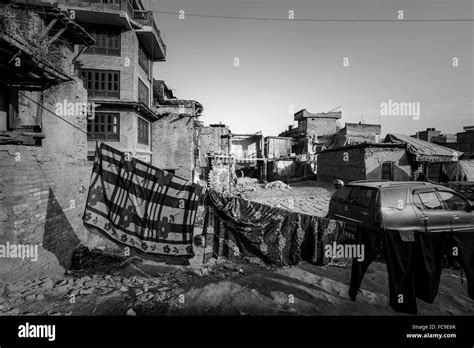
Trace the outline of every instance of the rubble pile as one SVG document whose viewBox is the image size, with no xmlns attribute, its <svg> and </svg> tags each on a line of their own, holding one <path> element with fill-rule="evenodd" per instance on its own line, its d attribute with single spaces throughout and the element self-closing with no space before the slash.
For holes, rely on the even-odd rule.
<svg viewBox="0 0 474 348">
<path fill-rule="evenodd" d="M 82 260 L 75 256 L 75 262 L 87 268 L 75 271 L 68 271 L 65 279 L 55 280 L 49 277 L 43 277 L 39 279 L 20 281 L 0 286 L 0 315 L 69 315 L 76 314 L 71 304 L 78 303 L 80 308 L 85 303 L 96 305 L 107 298 L 112 298 L 128 308 L 119 314 L 131 315 L 160 312 L 168 313 L 178 306 L 179 295 L 185 292 L 183 288 L 188 284 L 236 278 L 244 274 L 244 270 L 240 266 L 221 260 L 217 261 L 210 265 L 193 268 L 172 268 L 171 271 L 153 272 L 153 276 L 147 274 L 139 269 L 143 261 L 135 257 L 128 258 L 111 255 L 97 250 L 87 251 L 82 246 L 79 250 Z M 92 312 L 86 314 L 95 314 L 96 306 Z M 96 314 L 101 315 L 99 310 Z"/>
</svg>

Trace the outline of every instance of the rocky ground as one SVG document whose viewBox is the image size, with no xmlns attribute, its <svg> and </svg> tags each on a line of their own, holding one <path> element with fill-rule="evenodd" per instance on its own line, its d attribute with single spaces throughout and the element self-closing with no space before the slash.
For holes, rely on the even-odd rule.
<svg viewBox="0 0 474 348">
<path fill-rule="evenodd" d="M 80 270 L 67 272 L 64 279 L 43 278 L 0 286 L 0 315 L 217 315 L 397 315 L 388 305 L 388 277 L 383 261 L 374 262 L 368 270 L 356 302 L 351 301 L 347 295 L 350 278 L 350 262 L 321 267 L 306 263 L 293 267 L 263 267 L 252 264 L 241 264 L 218 260 L 206 265 L 170 266 L 133 257 L 125 257 L 96 250 Z M 282 206 L 288 209 L 321 216 L 326 215 L 328 202 L 334 187 L 313 182 L 289 184 L 291 188 L 280 187 L 266 188 L 260 185 L 253 190 L 246 190 L 241 195 L 259 202 Z M 444 269 L 439 291 L 434 305 L 418 301 L 420 315 L 472 315 L 474 311 L 474 302 L 467 297 L 467 282 L 461 278 L 459 271 Z"/>
<path fill-rule="evenodd" d="M 208 266 L 190 268 L 165 266 L 137 259 L 133 259 L 119 264 L 111 262 L 107 265 L 93 265 L 87 270 L 68 274 L 66 279 L 55 281 L 49 278 L 6 285 L 0 298 L 0 315 L 204 315 L 396 315 L 388 305 L 388 282 L 385 266 L 382 262 L 375 262 L 369 269 L 356 302 L 351 301 L 347 294 L 350 277 L 350 264 L 345 265 L 320 267 L 306 263 L 293 267 L 264 268 L 251 264 L 235 264 L 220 260 Z M 444 270 L 438 295 L 434 304 L 428 304 L 418 301 L 420 315 L 472 315 L 474 311 L 474 302 L 468 298 L 466 280 L 462 283 L 458 271 Z"/>
</svg>

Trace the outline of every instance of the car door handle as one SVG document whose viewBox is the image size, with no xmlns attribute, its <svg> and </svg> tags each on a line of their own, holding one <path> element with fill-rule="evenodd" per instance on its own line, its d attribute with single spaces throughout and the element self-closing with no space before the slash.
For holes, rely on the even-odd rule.
<svg viewBox="0 0 474 348">
<path fill-rule="evenodd" d="M 421 219 L 426 220 L 430 219 L 428 218 L 430 217 L 426 214 L 422 214 L 421 217 Z"/>
<path fill-rule="evenodd" d="M 459 215 L 452 215 L 453 220 L 458 220 L 459 219 Z"/>
<path fill-rule="evenodd" d="M 362 211 L 361 214 L 367 216 L 368 214 L 368 212 L 366 212 Z"/>
</svg>

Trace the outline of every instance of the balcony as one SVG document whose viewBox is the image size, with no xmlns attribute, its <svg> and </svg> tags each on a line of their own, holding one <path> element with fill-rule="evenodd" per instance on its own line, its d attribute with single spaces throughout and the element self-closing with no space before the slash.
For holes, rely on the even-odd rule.
<svg viewBox="0 0 474 348">
<path fill-rule="evenodd" d="M 134 16 L 134 11 L 130 0 L 59 0 L 59 6 L 75 11 L 75 18 L 77 21 L 89 23 L 111 25 L 123 25 L 129 29 L 131 29 L 130 21 Z"/>
<path fill-rule="evenodd" d="M 133 17 L 134 21 L 140 24 L 141 28 L 135 30 L 137 34 L 142 43 L 145 47 L 152 58 L 153 61 L 164 61 L 166 58 L 166 46 L 162 38 L 160 30 L 157 28 L 156 23 L 154 19 L 152 11 L 140 10 L 134 10 L 134 14 Z"/>
</svg>

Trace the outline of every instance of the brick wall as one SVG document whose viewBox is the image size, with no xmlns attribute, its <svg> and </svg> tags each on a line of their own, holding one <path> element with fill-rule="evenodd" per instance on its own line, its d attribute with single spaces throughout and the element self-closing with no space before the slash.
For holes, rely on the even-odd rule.
<svg viewBox="0 0 474 348">
<path fill-rule="evenodd" d="M 13 258 L 0 259 L 0 282 L 48 275 L 59 278 L 69 266 L 74 248 L 81 242 L 89 246 L 93 246 L 102 243 L 102 239 L 90 233 L 83 227 L 82 218 L 92 166 L 87 161 L 86 134 L 76 129 L 47 112 L 43 113 L 43 131 L 46 135 L 41 147 L 14 145 L 0 145 L 0 152 L 0 229 L 0 244 L 12 243 L 21 244 L 37 244 L 39 248 L 39 259 L 35 262 Z M 53 88 L 44 92 L 44 105 L 53 111 L 56 103 L 65 99 L 72 102 L 86 102 L 86 92 L 79 81 L 73 81 Z M 64 118 L 81 129 L 86 130 L 86 116 L 74 115 L 65 115 Z"/>
<path fill-rule="evenodd" d="M 317 177 L 318 181 L 331 181 L 337 179 L 341 179 L 346 182 L 354 180 L 361 180 L 365 179 L 365 169 L 364 158 L 365 152 L 363 148 L 354 148 L 352 149 L 348 149 L 333 151 L 324 151 L 318 154 L 317 161 Z M 344 161 L 346 152 L 348 161 Z"/>
<path fill-rule="evenodd" d="M 317 177 L 319 181 L 331 181 L 335 179 L 341 179 L 346 182 L 357 180 L 370 180 L 382 178 L 382 162 L 395 162 L 394 173 L 394 180 L 399 181 L 411 180 L 411 166 L 404 149 L 394 148 L 356 147 L 354 148 L 342 148 L 335 151 L 324 151 L 318 154 L 317 163 Z M 344 158 L 348 159 L 345 162 Z"/>
<path fill-rule="evenodd" d="M 175 174 L 190 181 L 193 177 L 193 172 L 195 160 L 194 157 L 194 119 L 190 117 L 181 117 L 174 114 L 170 114 L 152 123 L 152 165 L 162 169 L 170 169 L 175 170 Z"/>
</svg>

